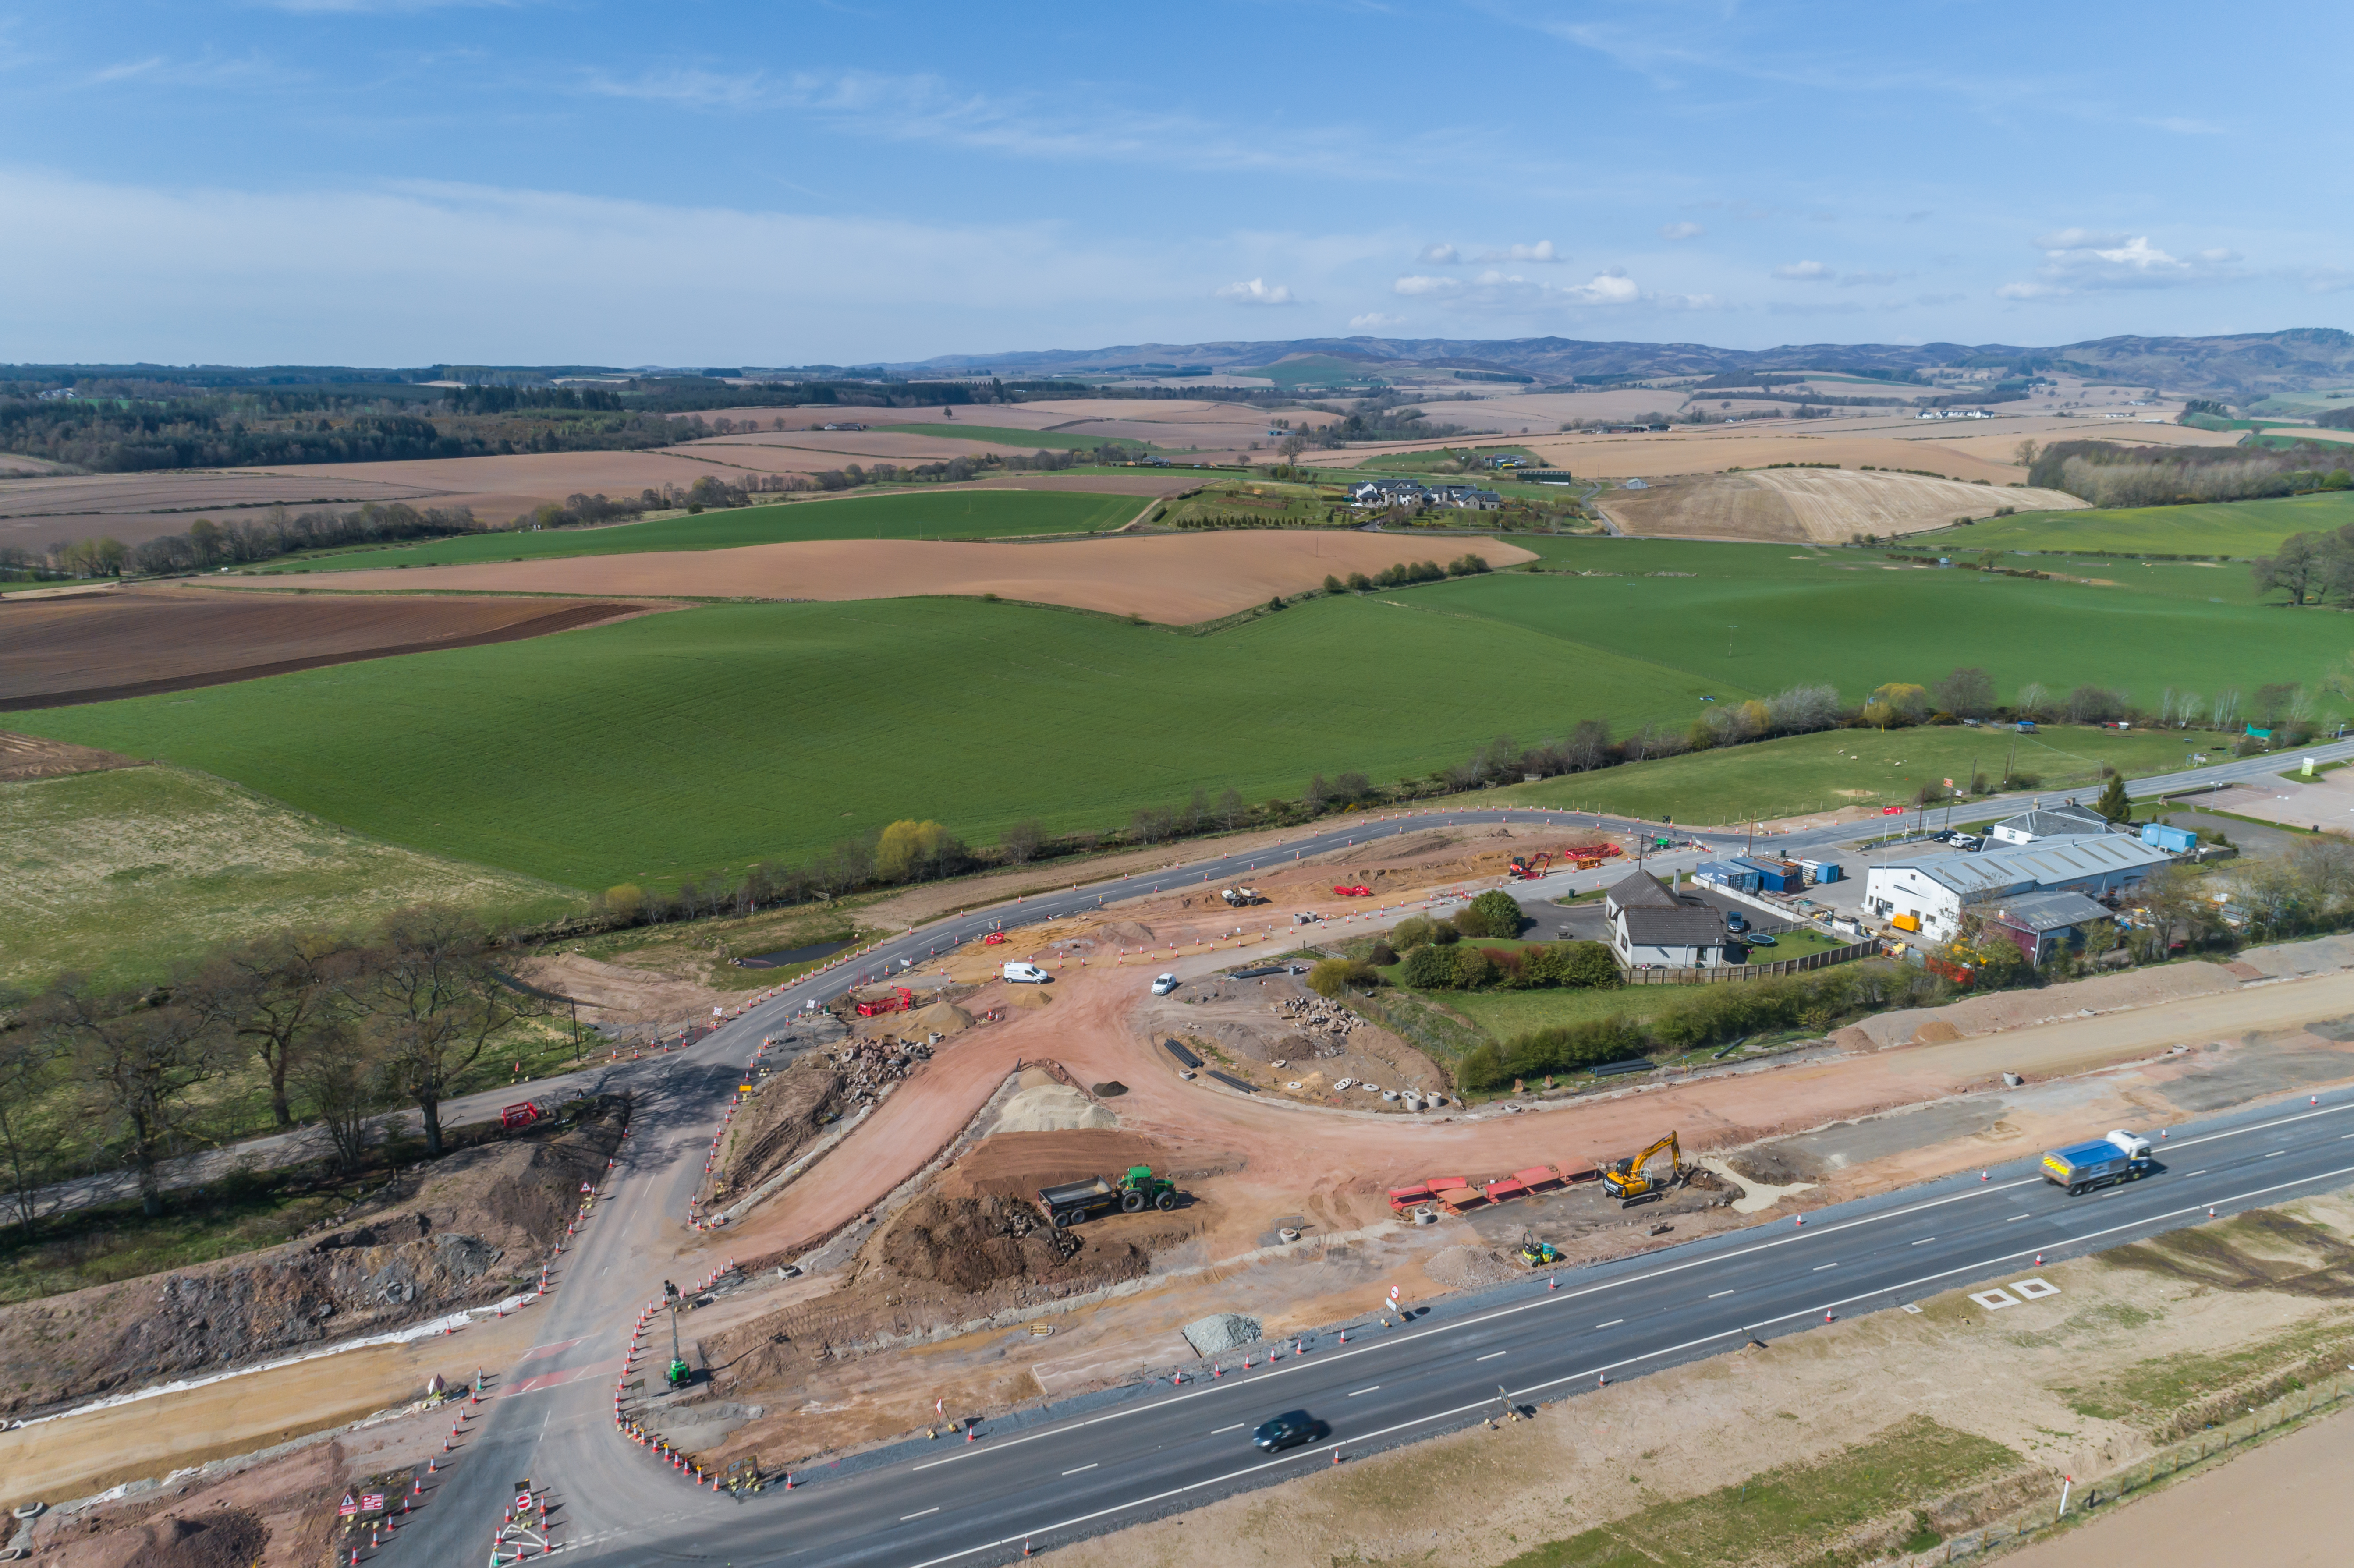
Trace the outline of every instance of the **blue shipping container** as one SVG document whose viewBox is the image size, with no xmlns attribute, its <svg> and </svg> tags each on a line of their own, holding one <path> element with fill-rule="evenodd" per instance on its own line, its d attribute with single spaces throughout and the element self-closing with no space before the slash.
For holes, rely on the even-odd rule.
<svg viewBox="0 0 2354 1568">
<path fill-rule="evenodd" d="M 2143 842 L 2172 853 L 2187 853 L 2196 846 L 2197 837 L 2195 832 L 2165 823 L 2154 821 L 2143 824 L 2140 834 Z"/>
<path fill-rule="evenodd" d="M 1795 863 L 1746 857 L 1736 857 L 1734 864 L 1756 872 L 1762 889 L 1784 893 L 1799 891 L 1803 888 L 1804 874 Z"/>
<path fill-rule="evenodd" d="M 1713 881 L 1729 888 L 1744 892 L 1755 892 L 1759 885 L 1759 874 L 1755 870 L 1734 863 L 1709 862 L 1695 866 L 1693 874 L 1696 879 Z"/>
</svg>

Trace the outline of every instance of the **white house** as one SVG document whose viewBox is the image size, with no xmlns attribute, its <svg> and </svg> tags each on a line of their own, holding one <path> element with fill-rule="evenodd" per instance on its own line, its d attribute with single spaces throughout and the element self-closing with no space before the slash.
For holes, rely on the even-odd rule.
<svg viewBox="0 0 2354 1568">
<path fill-rule="evenodd" d="M 2044 840 L 2107 835 L 2112 824 L 2097 811 L 2072 802 L 2047 808 L 2041 806 L 1995 824 L 1988 832 L 1991 838 L 2006 844 L 2023 845 Z"/>
<path fill-rule="evenodd" d="M 1967 906 L 2039 892 L 2074 891 L 2092 896 L 2137 885 L 2155 867 L 2170 862 L 2168 853 L 2121 834 L 2094 838 L 2063 838 L 2019 848 L 1972 854 L 1953 854 L 1868 868 L 1863 892 L 1866 908 L 1885 920 L 1905 916 L 1917 922 L 1921 938 L 1931 942 L 1946 942 L 1958 934 L 1963 910 Z"/>
<path fill-rule="evenodd" d="M 1723 963 L 1726 935 L 1722 914 L 1701 899 L 1681 896 L 1650 874 L 1638 871 L 1612 885 L 1606 897 L 1605 910 L 1612 924 L 1612 948 L 1622 964 L 1629 968 L 1650 966 L 1674 968 L 1713 967 Z"/>
</svg>

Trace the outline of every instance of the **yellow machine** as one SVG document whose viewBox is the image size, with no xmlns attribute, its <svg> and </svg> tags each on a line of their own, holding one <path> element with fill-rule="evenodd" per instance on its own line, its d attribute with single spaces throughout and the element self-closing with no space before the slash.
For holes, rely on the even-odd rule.
<svg viewBox="0 0 2354 1568">
<path fill-rule="evenodd" d="M 1668 1187 L 1680 1183 L 1685 1175 L 1677 1136 L 1672 1130 L 1637 1156 L 1604 1169 L 1601 1179 L 1606 1188 L 1626 1206 L 1659 1197 Z M 1670 1155 L 1670 1170 L 1664 1181 L 1654 1181 L 1646 1171 L 1652 1157 L 1664 1150 Z"/>
</svg>

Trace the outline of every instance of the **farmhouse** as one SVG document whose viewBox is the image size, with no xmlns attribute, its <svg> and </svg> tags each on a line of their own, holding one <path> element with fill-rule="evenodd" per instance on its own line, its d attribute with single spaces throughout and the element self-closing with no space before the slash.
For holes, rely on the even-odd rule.
<svg viewBox="0 0 2354 1568">
<path fill-rule="evenodd" d="M 1929 941 L 1946 942 L 1958 933 L 1965 907 L 2045 892 L 2069 891 L 2095 895 L 2137 885 L 2154 867 L 2169 862 L 2167 853 L 2130 837 L 2068 838 L 2020 848 L 1974 854 L 1942 855 L 1910 863 L 1871 867 L 1863 887 L 1866 908 L 1904 929 L 1917 931 Z"/>
<path fill-rule="evenodd" d="M 1500 497 L 1497 493 L 1468 485 L 1447 484 L 1432 488 L 1426 493 L 1427 504 L 1460 509 L 1496 510 L 1501 506 Z"/>
<path fill-rule="evenodd" d="M 1682 897 L 1650 874 L 1638 871 L 1612 885 L 1604 906 L 1612 925 L 1612 947 L 1622 965 L 1629 968 L 1650 967 L 1688 968 L 1712 967 L 1724 963 L 1725 931 L 1720 913 L 1698 898 Z"/>
<path fill-rule="evenodd" d="M 2111 918 L 2111 911 L 2080 892 L 2062 891 L 2031 894 L 1976 907 L 1970 912 L 1982 917 L 1988 932 L 2009 939 L 2031 965 L 2040 966 L 2062 948 L 2082 947 L 2084 928 L 2092 923 Z"/>
<path fill-rule="evenodd" d="M 2022 845 L 2046 840 L 2104 835 L 2110 831 L 2110 822 L 2096 811 L 2071 801 L 2055 807 L 2035 809 L 1995 824 L 1989 831 L 1989 837 L 2007 844 Z"/>
</svg>

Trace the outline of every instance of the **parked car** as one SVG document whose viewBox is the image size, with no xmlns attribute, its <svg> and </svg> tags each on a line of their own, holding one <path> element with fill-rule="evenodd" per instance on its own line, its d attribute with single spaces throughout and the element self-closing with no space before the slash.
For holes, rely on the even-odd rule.
<svg viewBox="0 0 2354 1568">
<path fill-rule="evenodd" d="M 1252 1434 L 1253 1446 L 1264 1451 L 1273 1453 L 1317 1440 L 1329 1434 L 1330 1427 L 1303 1409 L 1280 1414 L 1261 1424 Z"/>
<path fill-rule="evenodd" d="M 1150 991 L 1153 996 L 1164 996 L 1172 992 L 1179 985 L 1179 979 L 1172 973 L 1163 973 L 1156 978 L 1151 983 Z"/>
<path fill-rule="evenodd" d="M 1736 911 L 1726 911 L 1724 917 L 1725 929 L 1729 932 L 1736 934 L 1745 932 L 1749 927 L 1748 923 L 1744 916 Z"/>
</svg>

